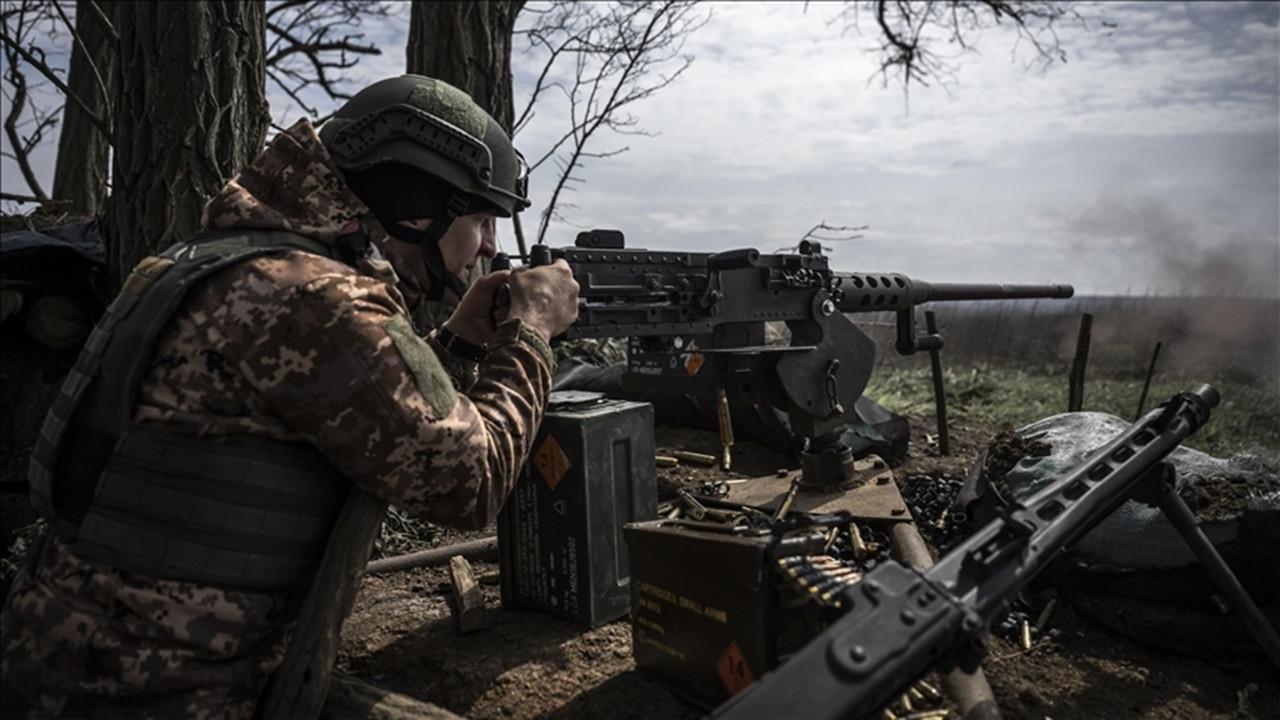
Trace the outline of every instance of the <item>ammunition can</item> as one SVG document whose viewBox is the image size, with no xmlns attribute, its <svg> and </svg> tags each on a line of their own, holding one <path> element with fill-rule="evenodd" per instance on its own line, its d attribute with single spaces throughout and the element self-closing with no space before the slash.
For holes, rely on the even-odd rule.
<svg viewBox="0 0 1280 720">
<path fill-rule="evenodd" d="M 787 602 L 800 591 L 781 578 L 779 557 L 820 553 L 826 538 L 820 530 L 810 529 L 780 541 L 764 530 L 716 531 L 674 519 L 628 524 L 624 530 L 631 559 L 633 650 L 637 668 L 689 701 L 709 711 L 778 665 L 779 657 L 798 648 L 820 631 L 802 603 Z"/>
<path fill-rule="evenodd" d="M 593 627 L 618 619 L 630 611 L 631 575 L 622 526 L 629 522 L 657 517 L 657 494 L 653 431 L 653 408 L 649 403 L 608 400 L 600 393 L 554 392 L 533 444 L 532 454 L 497 520 L 503 606 L 535 609 Z"/>
</svg>

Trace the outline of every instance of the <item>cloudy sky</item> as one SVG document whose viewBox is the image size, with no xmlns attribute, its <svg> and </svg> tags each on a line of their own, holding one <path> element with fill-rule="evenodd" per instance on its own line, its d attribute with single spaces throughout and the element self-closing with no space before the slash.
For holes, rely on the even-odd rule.
<svg viewBox="0 0 1280 720">
<path fill-rule="evenodd" d="M 695 62 L 673 84 L 630 109 L 649 136 L 599 136 L 589 150 L 630 149 L 612 158 L 588 161 L 565 212 L 570 222 L 551 225 L 548 241 L 566 245 L 582 227 L 621 228 L 633 247 L 711 251 L 751 246 L 767 252 L 792 245 L 817 223 L 869 227 L 860 238 L 827 245 L 834 265 L 843 269 L 898 271 L 926 280 L 965 282 L 1069 282 L 1084 294 L 1222 292 L 1280 297 L 1280 3 L 1106 3 L 1101 11 L 1117 28 L 1106 33 L 1060 29 L 1069 62 L 1027 70 L 1028 53 L 1007 27 L 988 30 L 975 40 L 976 51 L 957 56 L 958 72 L 947 88 L 884 86 L 877 74 L 871 29 L 842 31 L 836 3 L 708 3 L 711 18 L 684 45 Z M 403 71 L 404 24 L 364 29 L 385 54 L 363 61 L 351 79 L 359 83 Z M 516 139 L 527 155 L 536 156 L 563 130 L 564 110 L 548 103 Z M 541 63 L 516 44 L 517 108 Z M 535 215 L 547 203 L 556 170 L 548 164 L 532 176 Z M 4 189 L 22 192 L 21 180 L 5 165 Z M 278 121 L 296 119 L 297 110 L 275 103 Z"/>
</svg>

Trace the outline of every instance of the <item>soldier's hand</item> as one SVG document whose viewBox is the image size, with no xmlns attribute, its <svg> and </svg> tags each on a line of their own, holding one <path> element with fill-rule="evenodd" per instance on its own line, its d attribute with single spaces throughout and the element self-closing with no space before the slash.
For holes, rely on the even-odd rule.
<svg viewBox="0 0 1280 720">
<path fill-rule="evenodd" d="M 561 258 L 549 265 L 535 266 L 525 266 L 512 271 L 507 279 L 509 287 L 509 304 L 507 318 L 520 318 L 525 325 L 548 341 L 553 337 L 562 333 L 577 319 L 579 287 L 568 264 Z"/>
<path fill-rule="evenodd" d="M 473 343 L 486 345 L 494 340 L 496 333 L 496 323 L 501 321 L 502 317 L 496 317 L 493 311 L 497 290 L 507 284 L 512 271 L 508 270 L 499 270 L 477 279 L 467 291 L 450 317 L 442 324 L 461 338 Z"/>
</svg>

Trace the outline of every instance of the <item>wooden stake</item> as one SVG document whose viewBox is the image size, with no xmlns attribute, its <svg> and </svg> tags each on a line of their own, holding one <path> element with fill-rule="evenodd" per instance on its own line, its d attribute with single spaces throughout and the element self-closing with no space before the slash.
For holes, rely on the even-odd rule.
<svg viewBox="0 0 1280 720">
<path fill-rule="evenodd" d="M 1089 350 L 1093 315 L 1085 312 L 1082 317 L 1073 364 L 1069 380 L 1068 412 L 1078 412 L 1083 408 L 1084 385 L 1084 379 Z"/>
<path fill-rule="evenodd" d="M 1148 396 L 1149 387 L 1152 380 L 1157 359 L 1162 346 L 1162 342 L 1157 342 L 1147 371 L 1138 406 L 1134 420 L 1140 418 L 1144 410 L 1146 400 Z"/>
<path fill-rule="evenodd" d="M 943 380 L 940 350 L 933 349 L 929 351 L 930 357 L 937 418 L 937 425 L 939 440 L 939 451 L 942 456 L 949 456 L 949 435 L 945 392 Z M 938 333 L 934 311 L 926 311 L 925 316 L 927 331 L 931 336 Z"/>
</svg>

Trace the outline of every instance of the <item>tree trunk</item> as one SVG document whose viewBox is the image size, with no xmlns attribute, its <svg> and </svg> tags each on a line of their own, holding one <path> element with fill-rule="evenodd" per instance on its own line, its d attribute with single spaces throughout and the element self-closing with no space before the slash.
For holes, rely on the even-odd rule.
<svg viewBox="0 0 1280 720">
<path fill-rule="evenodd" d="M 203 208 L 209 197 L 261 150 L 269 120 L 265 89 L 265 6 L 261 1 L 206 0 L 186 2 L 132 2 L 119 6 L 119 52 L 115 101 L 115 140 L 112 195 L 108 202 L 110 258 L 117 287 L 140 258 L 189 237 L 199 227 Z"/>
<path fill-rule="evenodd" d="M 440 79 L 466 92 L 510 134 L 514 120 L 512 80 L 510 61 L 515 20 L 525 0 L 496 0 L 478 3 L 467 0 L 414 0 L 411 7 L 410 28 L 406 55 L 407 72 Z M 451 309 L 432 302 L 427 309 L 428 322 L 436 327 L 450 316 Z M 490 271 L 489 261 L 482 257 L 467 280 L 468 284 Z"/>
<path fill-rule="evenodd" d="M 53 199 L 67 203 L 66 211 L 74 215 L 92 215 L 101 210 L 106 199 L 110 166 L 110 142 L 79 104 L 69 100 L 65 103 L 53 184 Z M 117 47 L 106 21 L 91 6 L 91 0 L 77 0 L 75 26 L 82 43 L 74 44 L 67 80 L 68 88 L 102 119 L 109 122 L 111 114 L 109 103 L 116 78 Z M 104 13 L 110 18 L 115 7 L 108 3 L 98 3 Z"/>
<path fill-rule="evenodd" d="M 407 52 L 407 72 L 440 79 L 465 91 L 510 133 L 514 117 L 510 61 L 515 21 L 524 0 L 499 0 L 478 3 L 467 0 L 415 0 L 412 4 Z"/>
</svg>

